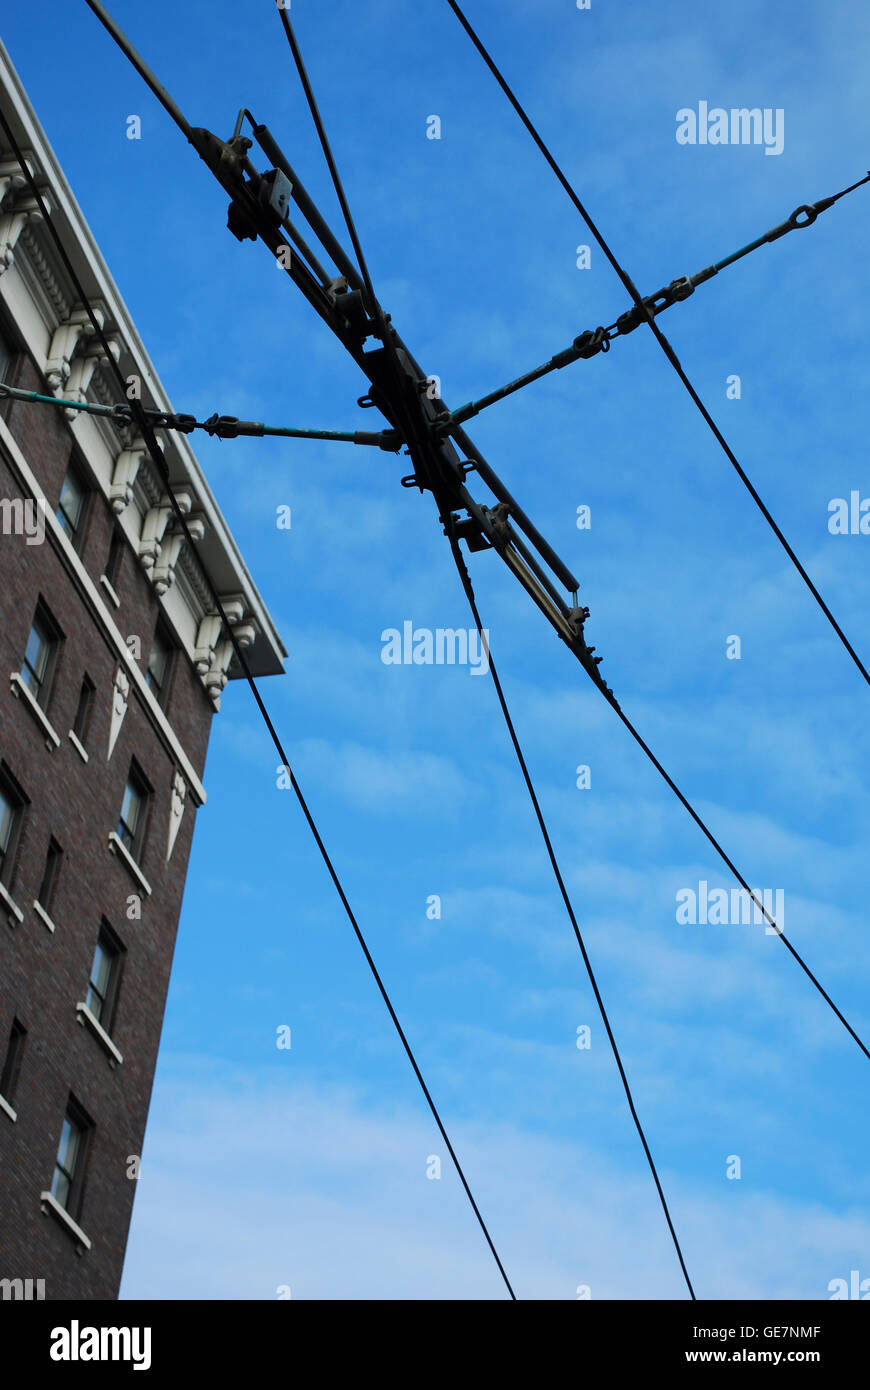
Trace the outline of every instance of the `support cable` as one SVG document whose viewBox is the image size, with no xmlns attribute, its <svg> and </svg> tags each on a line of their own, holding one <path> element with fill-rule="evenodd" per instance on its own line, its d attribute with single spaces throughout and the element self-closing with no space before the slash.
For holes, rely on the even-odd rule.
<svg viewBox="0 0 870 1390">
<path fill-rule="evenodd" d="M 395 431 L 366 432 L 345 432 L 270 426 L 257 422 L 240 420 L 236 417 L 212 415 L 208 420 L 200 422 L 193 416 L 143 408 L 141 412 L 153 428 L 188 434 L 195 430 L 204 430 L 209 436 L 224 439 L 243 437 L 284 437 L 343 442 L 374 446 L 389 452 L 399 452 L 402 442 Z M 57 407 L 109 418 L 121 426 L 129 426 L 136 418 L 129 402 L 109 405 L 45 395 L 0 383 L 0 397 Z"/>
<path fill-rule="evenodd" d="M 469 1201 L 512 1300 L 516 1300 L 516 1296 L 464 1174 L 463 1170 L 341 883 L 254 679 L 243 650 L 228 619 L 216 588 L 204 566 L 202 572 L 216 607 L 273 743 L 289 776 L 292 788 L 383 1000 L 458 1174 Z M 4 113 L 0 110 L 0 123 L 40 210 L 43 220 L 89 319 L 122 392 L 126 390 L 126 382 L 110 348 L 107 337 L 96 315 Z M 192 552 L 195 548 L 186 520 L 170 484 L 168 464 L 143 408 L 136 399 L 130 404 L 151 458 L 160 473 L 177 520 Z M 97 0 L 87 0 L 93 9 Z"/>
<path fill-rule="evenodd" d="M 456 0 L 447 0 L 448 4 L 509 101 L 630 295 L 639 313 L 648 323 L 651 330 L 697 408 L 763 515 L 865 681 L 870 686 L 870 672 L 860 658 L 722 434 L 685 372 L 672 346 L 659 327 L 632 280 L 616 258 L 568 179 L 462 10 Z"/>
<path fill-rule="evenodd" d="M 550 373 L 563 368 L 581 359 L 588 360 L 602 352 L 606 353 L 614 340 L 635 330 L 647 318 L 647 312 L 656 317 L 666 309 L 689 298 L 697 286 L 710 280 L 724 268 L 764 245 L 779 239 L 790 231 L 812 226 L 819 214 L 859 187 L 870 182 L 869 174 L 840 192 L 809 205 L 801 205 L 783 222 L 731 255 L 691 275 L 677 277 L 666 286 L 643 300 L 643 313 L 637 306 L 625 312 L 611 325 L 585 331 L 574 339 L 571 346 L 556 354 L 545 363 L 481 398 L 451 412 L 450 419 L 455 424 L 462 423 L 478 415 L 481 411 Z"/>
</svg>

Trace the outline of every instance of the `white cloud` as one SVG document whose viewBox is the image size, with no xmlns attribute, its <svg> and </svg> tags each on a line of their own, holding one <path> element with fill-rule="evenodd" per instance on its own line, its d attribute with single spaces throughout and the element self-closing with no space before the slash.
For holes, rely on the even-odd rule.
<svg viewBox="0 0 870 1390">
<path fill-rule="evenodd" d="M 348 1089 L 313 1088 L 286 1078 L 204 1067 L 188 1060 L 164 1058 L 164 1074 L 143 1161 L 122 1292 L 124 1298 L 275 1299 L 278 1285 L 290 1285 L 293 1299 L 489 1299 L 507 1296 L 435 1127 L 419 1105 L 372 1106 Z M 574 1299 L 578 1284 L 590 1284 L 593 1298 L 681 1298 L 686 1294 L 641 1151 L 629 1168 L 588 1144 L 569 1144 L 516 1128 L 458 1121 L 447 1116 L 448 1130 L 519 1298 Z M 661 1173 L 696 1290 L 701 1298 L 827 1298 L 827 1282 L 861 1263 L 870 1235 L 866 1215 L 787 1200 L 720 1177 L 705 1187 Z M 441 1180 L 425 1178 L 429 1155 L 443 1156 Z"/>
</svg>

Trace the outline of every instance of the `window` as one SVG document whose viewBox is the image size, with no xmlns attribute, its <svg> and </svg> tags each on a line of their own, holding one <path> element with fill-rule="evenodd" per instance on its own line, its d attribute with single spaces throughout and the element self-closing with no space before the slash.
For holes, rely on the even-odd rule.
<svg viewBox="0 0 870 1390">
<path fill-rule="evenodd" d="M 0 1077 L 0 1094 L 11 1107 L 13 1103 L 22 1061 L 26 1030 L 17 1018 L 12 1023 L 5 1059 Z"/>
<path fill-rule="evenodd" d="M 174 653 L 174 648 L 164 629 L 158 625 L 151 649 L 145 679 L 161 705 L 165 704 Z"/>
<path fill-rule="evenodd" d="M 143 845 L 147 816 L 147 808 L 150 795 L 150 788 L 134 762 L 131 767 L 122 802 L 118 828 L 118 838 L 136 861 L 140 859 Z"/>
<path fill-rule="evenodd" d="M 78 740 L 83 744 L 87 733 L 95 687 L 89 677 L 85 675 L 82 682 L 77 708 L 72 727 L 72 731 Z"/>
<path fill-rule="evenodd" d="M 53 837 L 50 840 L 41 882 L 37 896 L 37 902 L 49 913 L 62 858 L 62 849 Z"/>
<path fill-rule="evenodd" d="M 20 676 L 38 704 L 43 708 L 47 706 L 58 653 L 62 636 L 48 609 L 40 598 L 27 643 Z"/>
<path fill-rule="evenodd" d="M 0 883 L 8 887 L 11 880 L 26 799 L 20 788 L 4 764 L 0 769 Z"/>
<path fill-rule="evenodd" d="M 115 587 L 123 556 L 124 540 L 121 528 L 116 524 L 113 528 L 108 555 L 104 571 L 105 577 L 113 587 Z"/>
<path fill-rule="evenodd" d="M 110 1032 L 113 1022 L 119 987 L 124 948 L 105 920 L 101 927 L 91 970 L 86 1001 L 87 1007 L 106 1032 Z"/>
<path fill-rule="evenodd" d="M 70 540 L 76 545 L 80 542 L 83 529 L 87 491 L 81 475 L 75 465 L 71 462 L 64 480 L 57 512 L 57 518 Z"/>
<path fill-rule="evenodd" d="M 51 1194 L 75 1221 L 78 1217 L 82 1202 L 84 1173 L 88 1143 L 93 1125 L 71 1096 L 64 1119 L 51 1187 Z"/>
</svg>

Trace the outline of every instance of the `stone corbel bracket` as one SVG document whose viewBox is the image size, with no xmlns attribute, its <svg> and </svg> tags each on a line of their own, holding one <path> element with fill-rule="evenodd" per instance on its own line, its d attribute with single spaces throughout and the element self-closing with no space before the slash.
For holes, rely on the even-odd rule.
<svg viewBox="0 0 870 1390">
<path fill-rule="evenodd" d="M 0 159 L 0 207 L 6 204 L 4 211 L 8 210 L 9 205 L 29 186 L 17 159 L 10 157 L 6 159 Z M 38 171 L 32 152 L 24 151 L 24 162 L 30 175 L 35 178 Z"/>
<path fill-rule="evenodd" d="M 132 500 L 135 481 L 141 463 L 148 453 L 144 440 L 137 436 L 133 440 L 128 448 L 124 449 L 115 460 L 109 494 L 111 506 L 116 515 L 120 515 Z"/>
<path fill-rule="evenodd" d="M 173 513 L 165 531 L 158 558 L 151 571 L 151 577 L 157 594 L 163 596 L 175 581 L 175 571 L 178 560 L 187 538 Z M 191 516 L 187 521 L 187 530 L 192 542 L 200 542 L 205 534 L 206 526 L 204 516 Z"/>
<path fill-rule="evenodd" d="M 227 673 L 234 653 L 233 643 L 228 636 L 220 636 L 221 623 L 218 615 L 208 615 L 200 625 L 196 655 L 196 665 L 202 676 L 205 687 L 216 708 L 220 708 L 220 697 L 228 679 Z M 223 608 L 235 639 L 241 649 L 245 650 L 254 642 L 258 630 L 251 615 L 247 615 L 243 596 L 232 596 L 222 599 Z M 209 666 L 204 667 L 204 660 L 207 650 L 211 652 Z"/>
<path fill-rule="evenodd" d="M 0 161 L 0 237 L 0 277 L 14 264 L 16 244 L 24 227 L 28 222 L 40 220 L 43 215 L 38 203 L 31 193 L 17 161 Z M 50 215 L 52 211 L 51 200 L 46 191 L 41 191 L 42 199 Z M 36 175 L 32 156 L 24 160 L 32 175 Z"/>
<path fill-rule="evenodd" d="M 163 496 L 156 507 L 151 508 L 145 515 L 138 545 L 138 553 L 144 569 L 150 574 L 157 563 L 170 517 L 175 513 L 168 496 Z M 193 506 L 193 498 L 190 492 L 181 491 L 174 494 L 182 515 L 188 516 Z"/>
<path fill-rule="evenodd" d="M 53 335 L 45 370 L 45 375 L 54 394 L 59 395 L 64 393 L 72 368 L 72 360 L 80 344 L 94 336 L 94 329 L 87 312 L 82 306 L 75 306 L 67 321 L 59 325 Z M 102 329 L 106 320 L 105 306 L 98 300 L 93 303 L 94 316 Z"/>
<path fill-rule="evenodd" d="M 69 374 L 64 392 L 65 396 L 73 400 L 84 402 L 94 373 L 98 365 L 105 363 L 109 360 L 101 343 L 94 335 L 86 344 L 84 351 L 76 353 L 71 361 Z M 117 363 L 120 359 L 123 345 L 116 334 L 107 339 L 112 358 Z M 64 410 L 64 414 L 71 420 L 78 419 L 81 413 L 69 407 Z"/>
</svg>

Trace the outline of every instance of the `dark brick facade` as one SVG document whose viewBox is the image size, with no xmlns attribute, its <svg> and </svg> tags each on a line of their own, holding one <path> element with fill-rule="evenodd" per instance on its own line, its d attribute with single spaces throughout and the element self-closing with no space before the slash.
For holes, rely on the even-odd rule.
<svg viewBox="0 0 870 1390">
<path fill-rule="evenodd" d="M 45 1279 L 45 1298 L 111 1299 L 117 1296 L 136 1185 L 127 1175 L 128 1158 L 141 1152 L 196 810 L 190 790 L 170 862 L 166 862 L 174 757 L 156 730 L 132 681 L 128 709 L 113 753 L 107 758 L 117 652 L 85 602 L 47 525 L 45 544 L 28 546 L 23 536 L 0 535 L 0 754 L 28 798 L 8 887 L 25 920 L 13 926 L 0 902 L 0 1067 L 14 1017 L 28 1029 L 14 1102 L 16 1121 L 0 1109 L 0 1278 Z M 93 1243 L 84 1252 L 56 1216 L 40 1211 L 40 1192 L 50 1188 L 61 1127 L 70 1092 L 94 1122 L 78 1223 Z M 7 401 L 1 413 L 54 509 L 74 442 L 61 410 Z M 19 670 L 39 595 L 64 633 L 46 712 L 61 745 L 49 752 L 43 731 L 25 700 L 11 693 L 9 674 Z M 116 1067 L 93 1031 L 77 1022 L 76 1003 L 85 999 L 93 955 L 103 916 L 126 947 L 111 1037 L 124 1058 Z M 203 770 L 213 706 L 187 656 L 178 650 L 164 711 L 198 776 Z M 133 756 L 153 788 L 141 865 L 154 891 L 146 898 L 124 861 L 107 847 L 108 832 L 117 828 L 122 796 Z M 122 606 L 109 609 L 122 636 L 139 635 L 145 670 L 160 603 L 131 546 L 126 541 L 115 586 Z M 98 490 L 91 492 L 80 557 L 98 589 L 115 522 L 109 504 Z M 54 934 L 33 908 L 51 835 L 63 850 L 50 910 Z M 85 743 L 90 758 L 85 764 L 69 738 L 84 673 L 96 686 Z M 32 362 L 22 353 L 14 364 L 13 382 L 31 389 L 47 390 Z M 24 495 L 10 460 L 0 446 L 0 498 Z M 128 898 L 142 896 L 141 920 L 128 918 Z"/>
</svg>

